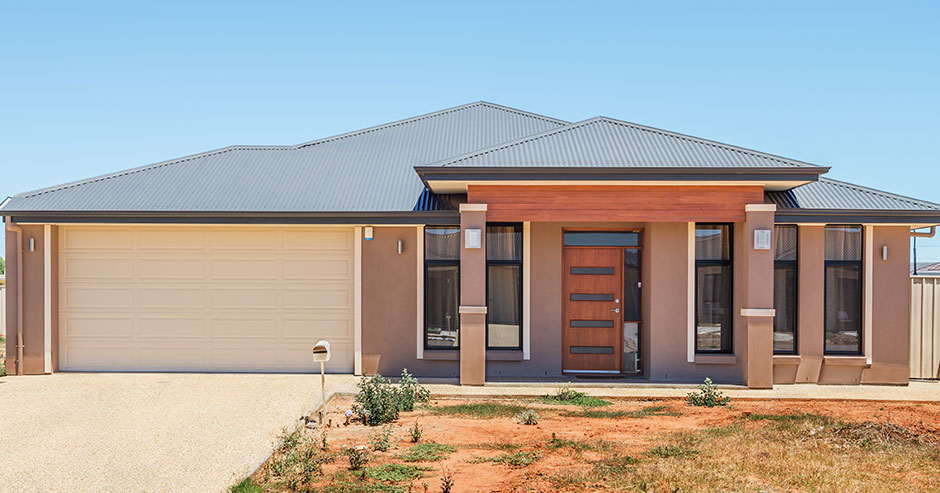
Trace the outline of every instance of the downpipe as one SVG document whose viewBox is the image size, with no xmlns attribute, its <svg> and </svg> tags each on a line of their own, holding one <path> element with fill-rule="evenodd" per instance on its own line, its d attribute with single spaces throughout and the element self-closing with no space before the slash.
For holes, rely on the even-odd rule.
<svg viewBox="0 0 940 493">
<path fill-rule="evenodd" d="M 16 233 L 16 249 L 17 253 L 16 262 L 16 311 L 17 315 L 16 324 L 16 347 L 17 351 L 15 364 L 16 368 L 16 375 L 23 376 L 23 360 L 24 354 L 23 331 L 23 257 L 24 252 L 22 246 L 23 231 L 21 226 L 13 224 L 11 216 L 6 216 L 6 231 L 9 233 Z"/>
<path fill-rule="evenodd" d="M 930 226 L 930 230 L 927 232 L 919 232 L 914 229 L 911 230 L 910 235 L 911 237 L 926 238 L 933 238 L 936 233 L 936 226 Z"/>
</svg>

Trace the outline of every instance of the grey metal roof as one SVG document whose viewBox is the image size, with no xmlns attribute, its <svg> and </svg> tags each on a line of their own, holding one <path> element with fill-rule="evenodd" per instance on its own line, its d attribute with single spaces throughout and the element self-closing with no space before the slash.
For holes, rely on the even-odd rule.
<svg viewBox="0 0 940 493">
<path fill-rule="evenodd" d="M 294 146 L 234 146 L 17 195 L 2 208 L 3 213 L 34 211 L 244 211 L 273 212 L 306 211 L 339 212 L 374 211 L 412 211 L 424 186 L 412 167 L 417 164 L 425 164 L 561 126 L 568 122 L 484 102 L 479 102 Z"/>
<path fill-rule="evenodd" d="M 831 179 L 820 177 L 819 181 L 800 186 L 787 191 L 777 192 L 765 192 L 765 198 L 782 209 L 864 210 L 921 211 L 940 211 L 940 204 L 933 203 Z"/>
<path fill-rule="evenodd" d="M 742 167 L 749 168 L 772 167 L 818 167 L 815 165 L 730 145 L 604 117 L 597 117 L 487 148 L 438 162 L 434 166 L 463 167 Z"/>
</svg>

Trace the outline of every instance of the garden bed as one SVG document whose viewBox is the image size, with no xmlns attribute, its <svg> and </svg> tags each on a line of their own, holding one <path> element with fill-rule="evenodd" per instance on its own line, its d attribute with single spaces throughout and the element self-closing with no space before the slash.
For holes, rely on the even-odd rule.
<svg viewBox="0 0 940 493">
<path fill-rule="evenodd" d="M 609 400 L 610 404 L 580 401 L 579 405 L 548 399 L 435 399 L 403 414 L 392 425 L 370 427 L 357 422 L 345 426 L 345 412 L 353 407 L 353 398 L 337 397 L 327 404 L 324 426 L 295 433 L 250 479 L 240 485 L 243 491 L 442 491 L 442 478 L 450 477 L 453 491 L 561 491 L 648 490 L 656 491 L 761 490 L 809 491 L 814 490 L 940 490 L 940 404 L 833 401 L 740 400 L 723 407 L 693 407 L 678 399 Z M 350 470 L 349 450 L 359 446 L 368 460 L 360 470 Z M 537 416 L 537 424 L 521 424 L 518 415 L 531 409 Z M 387 452 L 374 450 L 377 442 L 381 446 L 383 430 L 389 436 Z M 411 432 L 417 422 L 422 434 L 415 444 Z"/>
</svg>

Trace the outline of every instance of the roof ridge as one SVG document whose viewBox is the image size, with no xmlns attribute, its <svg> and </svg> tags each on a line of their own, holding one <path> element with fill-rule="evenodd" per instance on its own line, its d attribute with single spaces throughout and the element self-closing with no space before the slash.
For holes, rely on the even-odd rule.
<svg viewBox="0 0 940 493">
<path fill-rule="evenodd" d="M 630 127 L 642 131 L 657 133 L 664 136 L 693 142 L 710 146 L 723 148 L 730 151 L 748 154 L 756 157 L 760 157 L 792 166 L 806 166 L 820 168 L 822 166 L 777 155 L 689 135 L 634 123 L 600 115 L 557 128 L 548 130 L 512 141 L 496 145 L 435 163 L 429 166 L 445 166 L 457 163 L 475 157 L 498 151 L 507 148 L 520 145 L 553 135 L 572 130 L 598 122 L 604 122 L 617 125 Z"/>
<path fill-rule="evenodd" d="M 184 163 L 196 159 L 225 153 L 236 150 L 297 150 L 317 144 L 329 142 L 376 131 L 459 111 L 478 106 L 486 106 L 497 110 L 509 112 L 519 115 L 565 125 L 569 123 L 564 121 L 484 101 L 477 101 L 465 104 L 366 128 L 302 143 L 290 146 L 234 145 L 141 166 L 57 185 L 34 190 L 13 195 L 18 198 L 28 198 L 72 188 L 83 185 L 161 168 L 172 165 Z"/>
<path fill-rule="evenodd" d="M 917 205 L 928 206 L 940 210 L 940 204 L 922 200 L 907 196 L 884 191 L 864 186 L 842 181 L 826 177 L 820 177 L 819 182 L 828 182 L 836 186 L 841 186 L 845 188 L 853 189 L 858 191 L 876 194 L 886 198 L 904 201 Z"/>
</svg>

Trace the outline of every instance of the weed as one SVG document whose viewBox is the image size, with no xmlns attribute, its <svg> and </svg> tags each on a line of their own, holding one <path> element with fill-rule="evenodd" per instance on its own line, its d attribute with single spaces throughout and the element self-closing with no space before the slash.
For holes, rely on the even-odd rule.
<svg viewBox="0 0 940 493">
<path fill-rule="evenodd" d="M 262 487 L 254 483 L 250 477 L 246 477 L 241 481 L 230 488 L 230 493 L 262 493 Z"/>
<path fill-rule="evenodd" d="M 360 471 L 369 460 L 368 451 L 363 445 L 345 450 L 348 457 L 349 466 L 348 469 L 352 471 Z"/>
<path fill-rule="evenodd" d="M 647 452 L 647 455 L 663 458 L 682 457 L 688 457 L 696 455 L 698 453 L 696 450 L 684 445 L 672 444 L 666 444 L 668 445 L 658 446 L 651 449 Z"/>
<path fill-rule="evenodd" d="M 519 423 L 525 425 L 537 425 L 540 417 L 538 413 L 531 409 L 526 409 L 515 414 L 515 420 Z"/>
<path fill-rule="evenodd" d="M 390 483 L 395 483 L 425 477 L 424 471 L 428 471 L 433 470 L 429 467 L 412 465 L 402 465 L 392 463 L 374 467 L 365 468 L 365 476 L 370 479 Z"/>
<path fill-rule="evenodd" d="M 537 401 L 548 404 L 575 405 L 585 407 L 597 407 L 610 405 L 613 403 L 598 398 L 589 396 L 582 392 L 573 390 L 566 385 L 562 387 L 553 395 L 545 395 L 539 398 Z"/>
<path fill-rule="evenodd" d="M 691 392 L 687 395 L 686 399 L 689 405 L 694 406 L 713 407 L 726 405 L 730 402 L 730 398 L 723 395 L 710 378 L 705 378 L 704 383 L 699 386 L 699 390 Z"/>
<path fill-rule="evenodd" d="M 436 462 L 442 460 L 452 453 L 456 451 L 456 447 L 451 445 L 434 443 L 423 443 L 410 447 L 407 452 L 397 457 L 406 462 Z"/>
<path fill-rule="evenodd" d="M 649 406 L 639 410 L 629 411 L 613 411 L 589 409 L 585 409 L 578 412 L 565 412 L 562 416 L 569 417 L 598 418 L 618 419 L 621 418 L 642 418 L 654 416 L 680 416 L 681 414 L 671 409 L 667 406 Z"/>
<path fill-rule="evenodd" d="M 326 429 L 323 429 L 320 435 L 320 446 L 321 450 L 325 451 L 329 449 L 328 442 L 328 429 L 324 428 Z"/>
<path fill-rule="evenodd" d="M 391 446 L 391 440 L 393 433 L 392 425 L 386 425 L 378 432 L 370 435 L 369 438 L 372 450 L 384 452 L 388 451 Z"/>
<path fill-rule="evenodd" d="M 517 452 L 513 454 L 504 454 L 491 458 L 477 458 L 471 461 L 475 463 L 490 462 L 508 465 L 511 467 L 525 467 L 539 460 L 540 456 L 538 452 L 532 451 L 530 452 Z"/>
<path fill-rule="evenodd" d="M 407 369 L 403 369 L 399 383 L 398 398 L 398 403 L 400 411 L 406 412 L 413 411 L 416 402 L 420 402 L 425 403 L 429 401 L 430 397 L 430 392 L 425 388 L 419 384 L 418 380 L 408 373 Z"/>
<path fill-rule="evenodd" d="M 442 485 L 441 484 L 442 493 L 450 493 L 455 483 L 453 473 L 449 473 L 442 468 L 442 475 L 441 479 Z"/>
<path fill-rule="evenodd" d="M 359 391 L 355 397 L 353 411 L 366 425 L 375 426 L 391 422 L 398 419 L 400 412 L 413 410 L 415 402 L 428 402 L 430 394 L 418 381 L 405 370 L 403 370 L 400 384 L 396 388 L 390 380 L 379 375 L 368 377 L 363 377 L 358 384 Z"/>
<path fill-rule="evenodd" d="M 418 421 L 416 420 L 413 426 L 410 430 L 410 436 L 413 443 L 419 442 L 423 434 L 423 429 L 420 425 Z"/>
<path fill-rule="evenodd" d="M 496 403 L 470 403 L 464 404 L 430 407 L 429 410 L 432 414 L 439 415 L 446 415 L 469 418 L 480 419 L 491 419 L 499 417 L 510 417 L 519 412 L 524 410 L 525 408 L 521 406 Z"/>
<path fill-rule="evenodd" d="M 555 433 L 552 433 L 552 437 L 548 443 L 548 448 L 551 450 L 557 450 L 563 448 L 570 448 L 578 452 L 582 452 L 588 450 L 611 450 L 614 446 L 613 442 L 601 440 L 590 442 L 592 441 L 580 440 L 570 440 L 558 438 Z"/>
<path fill-rule="evenodd" d="M 615 456 L 592 462 L 592 471 L 595 475 L 602 476 L 619 476 L 625 474 L 632 467 L 638 464 L 639 460 L 629 456 Z"/>
</svg>

